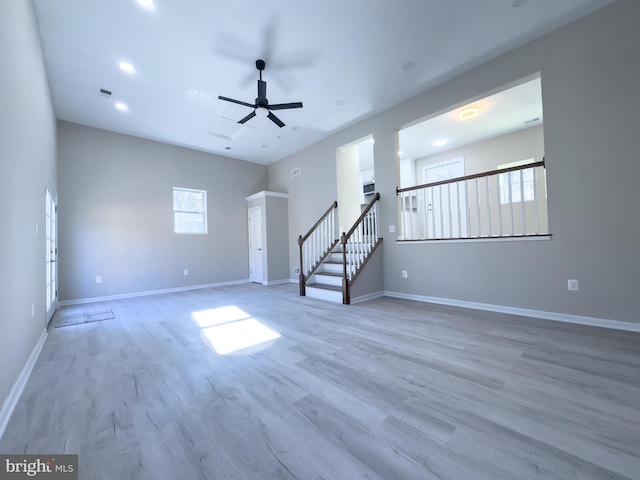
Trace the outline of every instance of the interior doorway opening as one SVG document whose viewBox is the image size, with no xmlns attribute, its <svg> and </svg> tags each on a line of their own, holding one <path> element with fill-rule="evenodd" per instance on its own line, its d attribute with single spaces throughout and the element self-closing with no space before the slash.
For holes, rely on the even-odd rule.
<svg viewBox="0 0 640 480">
<path fill-rule="evenodd" d="M 336 154 L 337 186 L 338 216 L 339 229 L 341 233 L 349 229 L 358 218 L 364 208 L 373 198 L 375 194 L 374 145 L 374 139 L 371 134 L 356 141 L 338 148 Z"/>
</svg>

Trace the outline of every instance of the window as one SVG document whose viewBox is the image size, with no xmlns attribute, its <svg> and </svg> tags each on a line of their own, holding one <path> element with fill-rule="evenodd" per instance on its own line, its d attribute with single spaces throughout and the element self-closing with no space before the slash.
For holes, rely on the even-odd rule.
<svg viewBox="0 0 640 480">
<path fill-rule="evenodd" d="M 521 201 L 522 193 L 524 193 L 524 201 L 532 201 L 535 199 L 534 168 L 504 173 L 499 175 L 500 201 L 501 204 L 516 203 Z M 518 161 L 496 166 L 498 170 L 534 163 L 534 158 Z M 511 189 L 511 197 L 509 191 L 509 186 Z"/>
<path fill-rule="evenodd" d="M 193 189 L 173 187 L 174 233 L 183 234 L 207 234 L 206 191 Z"/>
</svg>

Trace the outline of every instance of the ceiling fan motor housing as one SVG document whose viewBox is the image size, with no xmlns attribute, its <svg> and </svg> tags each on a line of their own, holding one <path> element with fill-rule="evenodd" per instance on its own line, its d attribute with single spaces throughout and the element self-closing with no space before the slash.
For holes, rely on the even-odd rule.
<svg viewBox="0 0 640 480">
<path fill-rule="evenodd" d="M 258 94 L 253 105 L 239 100 L 222 96 L 218 96 L 219 99 L 248 107 L 255 109 L 237 123 L 243 124 L 252 118 L 258 115 L 267 117 L 280 128 L 286 126 L 278 117 L 271 112 L 271 110 L 280 110 L 296 108 L 303 108 L 302 102 L 296 102 L 281 104 L 275 104 L 270 107 L 266 94 L 266 90 L 267 86 L 266 81 L 262 81 L 262 72 L 265 68 L 266 64 L 264 60 L 258 59 L 256 62 L 256 67 L 259 71 L 258 88 Z"/>
</svg>

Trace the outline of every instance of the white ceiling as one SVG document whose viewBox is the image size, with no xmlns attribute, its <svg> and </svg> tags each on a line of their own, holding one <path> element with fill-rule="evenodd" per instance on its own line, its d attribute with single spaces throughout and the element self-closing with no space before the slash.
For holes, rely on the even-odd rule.
<svg viewBox="0 0 640 480">
<path fill-rule="evenodd" d="M 399 158 L 420 158 L 507 133 L 543 124 L 543 109 L 540 77 L 536 77 L 512 87 L 476 100 L 434 117 L 399 130 Z M 462 119 L 460 114 L 470 108 L 477 108 L 479 113 L 476 118 Z"/>
<path fill-rule="evenodd" d="M 133 0 L 34 0 L 56 114 L 60 119 L 267 165 L 456 75 L 606 5 L 614 0 L 326 0 L 320 2 L 245 0 L 154 0 L 156 6 L 148 11 Z M 255 60 L 260 57 L 268 62 L 262 78 L 267 81 L 269 103 L 304 102 L 304 108 L 274 112 L 287 126 L 279 128 L 267 119 L 255 117 L 243 126 L 235 122 L 252 111 L 246 107 L 217 100 L 218 94 L 253 103 L 257 93 Z M 135 74 L 124 74 L 117 65 L 126 60 L 135 67 Z M 127 103 L 127 113 L 113 108 L 116 101 Z M 112 91 L 111 98 L 99 94 L 100 87 Z"/>
</svg>

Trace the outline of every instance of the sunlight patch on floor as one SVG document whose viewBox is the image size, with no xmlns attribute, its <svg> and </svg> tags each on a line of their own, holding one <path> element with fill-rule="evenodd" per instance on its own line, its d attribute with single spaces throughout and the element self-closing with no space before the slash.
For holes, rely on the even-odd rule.
<svg viewBox="0 0 640 480">
<path fill-rule="evenodd" d="M 260 346 L 266 347 L 282 336 L 279 333 L 266 326 L 238 307 L 232 305 L 192 313 L 193 318 L 202 331 L 204 337 L 219 355 L 226 355 Z"/>
</svg>

